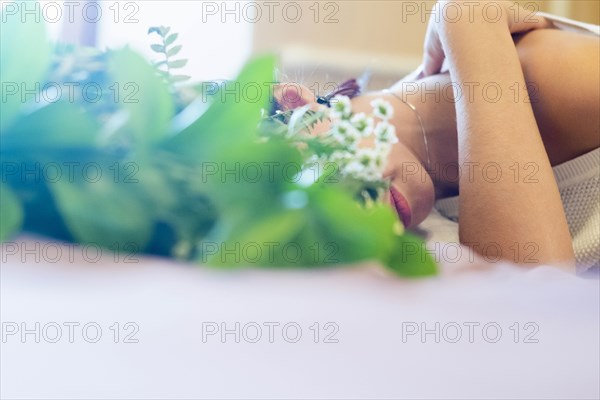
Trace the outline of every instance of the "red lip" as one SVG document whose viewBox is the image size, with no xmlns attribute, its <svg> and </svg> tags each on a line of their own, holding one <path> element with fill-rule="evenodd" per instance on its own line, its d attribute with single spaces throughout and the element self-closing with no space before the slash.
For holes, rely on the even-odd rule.
<svg viewBox="0 0 600 400">
<path fill-rule="evenodd" d="M 390 193 L 391 195 L 390 200 L 393 206 L 396 210 L 405 228 L 410 225 L 412 218 L 412 213 L 409 205 L 406 199 L 398 190 L 393 187 L 390 187 Z"/>
</svg>

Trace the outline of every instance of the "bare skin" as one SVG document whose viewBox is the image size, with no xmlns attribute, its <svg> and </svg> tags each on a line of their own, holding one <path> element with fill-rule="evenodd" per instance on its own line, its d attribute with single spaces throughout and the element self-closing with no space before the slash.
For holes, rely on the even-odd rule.
<svg viewBox="0 0 600 400">
<path fill-rule="evenodd" d="M 415 105 L 425 124 L 428 138 L 431 164 L 428 172 L 423 168 L 428 160 L 420 127 L 413 111 L 395 97 L 385 93 L 370 93 L 353 99 L 353 110 L 369 112 L 371 99 L 383 97 L 395 106 L 394 121 L 400 141 L 391 152 L 386 173 L 393 186 L 405 196 L 413 212 L 412 227 L 426 219 L 436 199 L 457 194 L 460 186 L 460 241 L 478 251 L 485 243 L 495 243 L 517 263 L 526 263 L 524 259 L 514 259 L 514 247 L 534 243 L 537 247 L 536 259 L 540 264 L 574 266 L 574 258 L 570 234 L 551 167 L 575 158 L 600 146 L 600 42 L 597 37 L 543 28 L 548 24 L 543 21 L 532 27 L 522 23 L 477 25 L 465 23 L 443 25 L 443 21 L 435 29 L 434 48 L 442 53 L 425 56 L 429 75 L 413 84 L 402 82 L 390 88 L 395 94 Z M 475 165 L 498 164 L 503 177 L 492 184 Z M 456 99 L 451 85 L 469 82 L 480 83 L 479 90 Z M 503 95 L 493 102 L 480 88 L 490 82 L 501 88 Z M 446 59 L 450 72 L 439 74 L 440 58 Z M 456 165 L 471 166 L 471 173 L 457 173 Z M 304 89 L 306 96 L 301 102 L 314 104 L 314 96 Z"/>
</svg>

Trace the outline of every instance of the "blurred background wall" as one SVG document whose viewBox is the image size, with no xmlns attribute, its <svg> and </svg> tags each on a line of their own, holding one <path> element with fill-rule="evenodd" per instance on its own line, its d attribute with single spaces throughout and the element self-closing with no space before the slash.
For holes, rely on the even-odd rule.
<svg viewBox="0 0 600 400">
<path fill-rule="evenodd" d="M 342 0 L 333 2 L 323 1 L 318 2 L 308 1 L 300 2 L 303 16 L 299 21 L 293 22 L 295 15 L 291 6 L 288 12 L 288 20 L 277 18 L 272 22 L 263 17 L 254 27 L 253 53 L 273 51 L 281 55 L 282 61 L 281 79 L 299 81 L 322 91 L 328 82 L 338 82 L 349 77 L 357 77 L 368 68 L 373 74 L 370 89 L 388 86 L 418 66 L 422 56 L 422 46 L 426 28 L 426 22 L 435 1 L 371 0 Z M 557 0 L 553 1 L 518 1 L 527 9 L 543 11 L 596 24 L 600 24 L 600 0 Z M 483 8 L 474 8 L 475 12 Z"/>
<path fill-rule="evenodd" d="M 147 34 L 149 27 L 159 25 L 171 26 L 173 32 L 179 32 L 178 42 L 184 46 L 180 55 L 190 60 L 182 73 L 191 75 L 194 81 L 234 78 L 250 55 L 273 51 L 281 57 L 280 79 L 302 82 L 317 92 L 325 92 L 335 84 L 349 77 L 356 77 L 369 69 L 373 75 L 370 89 L 389 86 L 420 64 L 424 36 L 429 14 L 435 2 L 431 0 L 302 0 L 220 1 L 180 0 L 104 1 L 84 0 L 76 4 L 98 3 L 103 16 L 93 23 L 86 22 L 78 11 L 73 22 L 61 21 L 47 23 L 53 38 L 62 41 L 113 48 L 127 45 L 139 51 L 150 59 L 157 59 L 148 46 L 157 39 Z M 539 10 L 596 24 L 600 24 L 600 0 L 566 0 L 532 1 L 520 0 L 521 4 L 531 10 Z M 40 2 L 43 8 L 50 3 L 67 3 L 44 0 Z M 2 2 L 6 3 L 25 4 L 17 2 Z M 482 6 L 474 9 L 479 12 Z"/>
</svg>

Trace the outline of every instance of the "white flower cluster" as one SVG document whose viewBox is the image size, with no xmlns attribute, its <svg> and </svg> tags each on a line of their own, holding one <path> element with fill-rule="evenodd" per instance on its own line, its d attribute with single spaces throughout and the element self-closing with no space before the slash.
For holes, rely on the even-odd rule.
<svg viewBox="0 0 600 400">
<path fill-rule="evenodd" d="M 390 103 L 382 99 L 376 99 L 371 102 L 373 109 L 372 114 L 359 113 L 353 114 L 350 99 L 345 96 L 336 96 L 331 100 L 332 106 L 329 112 L 332 125 L 328 134 L 344 148 L 334 152 L 324 161 L 336 164 L 340 172 L 344 175 L 371 182 L 381 180 L 386 160 L 393 144 L 398 143 L 395 128 L 389 121 L 393 116 L 394 110 Z"/>
</svg>

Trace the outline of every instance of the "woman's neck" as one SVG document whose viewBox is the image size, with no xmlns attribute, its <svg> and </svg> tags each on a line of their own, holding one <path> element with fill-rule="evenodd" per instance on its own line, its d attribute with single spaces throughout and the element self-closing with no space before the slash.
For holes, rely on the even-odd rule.
<svg viewBox="0 0 600 400">
<path fill-rule="evenodd" d="M 379 95 L 385 96 L 394 106 L 395 116 L 393 120 L 399 140 L 403 144 L 409 149 L 433 181 L 436 192 L 436 198 L 441 198 L 458 195 L 458 180 L 457 145 L 455 136 L 447 133 L 445 127 L 440 127 L 440 118 L 435 113 L 435 104 L 420 101 L 420 95 L 404 95 L 400 93 L 389 94 L 384 92 Z M 444 125 L 448 125 L 448 119 Z"/>
</svg>

